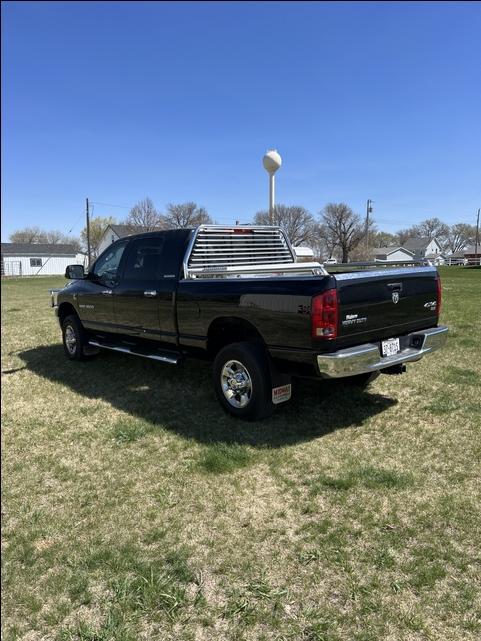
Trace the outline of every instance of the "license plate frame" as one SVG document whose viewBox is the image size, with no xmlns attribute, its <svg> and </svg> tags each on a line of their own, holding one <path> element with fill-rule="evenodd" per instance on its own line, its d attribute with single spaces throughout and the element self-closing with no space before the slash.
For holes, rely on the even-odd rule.
<svg viewBox="0 0 481 641">
<path fill-rule="evenodd" d="M 386 340 L 381 341 L 381 352 L 383 357 L 387 357 L 394 356 L 400 352 L 400 338 L 391 338 Z"/>
</svg>

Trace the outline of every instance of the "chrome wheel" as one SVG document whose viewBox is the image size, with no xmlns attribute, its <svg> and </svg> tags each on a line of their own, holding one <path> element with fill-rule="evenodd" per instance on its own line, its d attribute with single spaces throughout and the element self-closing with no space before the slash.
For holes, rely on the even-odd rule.
<svg viewBox="0 0 481 641">
<path fill-rule="evenodd" d="M 69 324 L 65 329 L 65 342 L 67 350 L 70 355 L 74 356 L 76 352 L 77 340 L 75 332 L 73 328 Z"/>
<path fill-rule="evenodd" d="M 228 360 L 225 364 L 221 372 L 221 386 L 225 397 L 231 406 L 238 408 L 243 408 L 247 406 L 251 399 L 252 393 L 252 379 L 246 367 L 240 362 L 236 360 Z"/>
</svg>

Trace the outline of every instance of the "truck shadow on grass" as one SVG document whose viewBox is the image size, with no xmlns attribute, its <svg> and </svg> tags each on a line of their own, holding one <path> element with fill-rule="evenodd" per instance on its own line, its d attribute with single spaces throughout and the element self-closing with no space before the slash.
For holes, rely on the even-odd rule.
<svg viewBox="0 0 481 641">
<path fill-rule="evenodd" d="M 210 363 L 190 359 L 178 367 L 159 364 L 118 354 L 102 353 L 94 359 L 86 362 L 73 362 L 66 360 L 61 345 L 49 345 L 24 351 L 17 355 L 24 361 L 28 370 L 48 380 L 65 386 L 74 392 L 90 399 L 100 399 L 129 414 L 150 432 L 160 429 L 170 430 L 185 438 L 191 438 L 202 443 L 233 443 L 264 447 L 278 447 L 314 439 L 339 429 L 357 427 L 396 404 L 398 400 L 375 393 L 375 388 L 365 391 L 336 382 L 294 381 L 292 399 L 284 405 L 280 405 L 272 417 L 263 421 L 251 423 L 237 420 L 225 414 L 216 400 L 212 385 Z M 75 397 L 61 402 L 71 404 L 72 414 L 82 413 L 81 403 L 76 407 Z"/>
</svg>

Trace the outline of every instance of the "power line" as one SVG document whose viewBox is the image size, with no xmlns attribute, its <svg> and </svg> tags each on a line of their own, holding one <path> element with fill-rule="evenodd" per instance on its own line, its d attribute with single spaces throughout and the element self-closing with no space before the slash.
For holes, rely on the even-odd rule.
<svg viewBox="0 0 481 641">
<path fill-rule="evenodd" d="M 76 226 L 80 220 L 83 216 L 83 212 L 76 220 L 75 222 L 72 226 L 67 232 L 68 234 L 72 233 L 73 230 Z"/>
<path fill-rule="evenodd" d="M 90 201 L 90 203 L 95 204 L 111 207 L 128 209 L 132 209 L 132 206 L 128 206 L 118 205 L 107 203 L 96 201 Z"/>
</svg>

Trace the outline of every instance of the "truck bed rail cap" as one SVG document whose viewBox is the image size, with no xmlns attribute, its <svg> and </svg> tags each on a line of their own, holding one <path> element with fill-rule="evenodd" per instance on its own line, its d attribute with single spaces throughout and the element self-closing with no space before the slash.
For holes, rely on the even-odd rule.
<svg viewBox="0 0 481 641">
<path fill-rule="evenodd" d="M 365 278 L 377 278 L 381 276 L 392 276 L 396 275 L 403 276 L 422 273 L 427 274 L 433 274 L 437 273 L 436 267 L 413 267 L 407 268 L 397 268 L 390 269 L 388 268 L 380 270 L 368 271 L 362 271 L 364 270 L 342 273 L 330 273 L 336 280 L 349 280 Z"/>
</svg>

